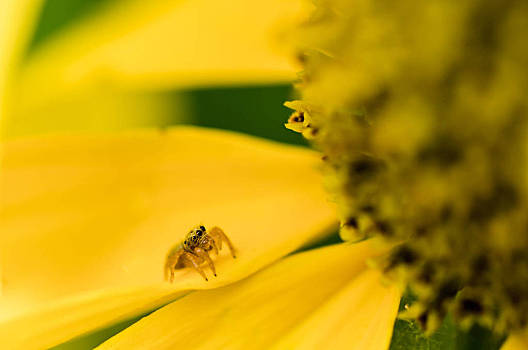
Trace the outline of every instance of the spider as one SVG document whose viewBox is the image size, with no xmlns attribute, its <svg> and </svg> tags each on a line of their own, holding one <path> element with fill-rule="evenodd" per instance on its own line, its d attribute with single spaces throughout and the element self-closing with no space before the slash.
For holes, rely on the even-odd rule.
<svg viewBox="0 0 528 350">
<path fill-rule="evenodd" d="M 207 231 L 204 226 L 200 225 L 192 229 L 186 236 L 183 242 L 172 247 L 167 254 L 164 270 L 165 270 L 165 280 L 169 279 L 171 283 L 174 278 L 174 274 L 175 270 L 187 267 L 193 267 L 207 282 L 208 280 L 201 266 L 206 261 L 214 275 L 217 276 L 214 264 L 208 252 L 212 250 L 218 255 L 218 250 L 222 249 L 222 241 L 225 241 L 229 247 L 232 256 L 236 259 L 235 250 L 231 242 L 222 229 L 216 226 Z"/>
</svg>

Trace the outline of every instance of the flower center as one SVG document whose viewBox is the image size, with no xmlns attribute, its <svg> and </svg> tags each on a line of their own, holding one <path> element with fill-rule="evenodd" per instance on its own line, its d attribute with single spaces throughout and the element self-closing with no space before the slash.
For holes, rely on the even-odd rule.
<svg viewBox="0 0 528 350">
<path fill-rule="evenodd" d="M 288 128 L 304 133 L 323 154 L 326 185 L 338 205 L 343 237 L 351 241 L 378 234 L 399 244 L 383 268 L 388 275 L 403 279 L 418 296 L 419 300 L 409 311 L 428 328 L 434 328 L 449 311 L 460 322 L 491 322 L 500 330 L 514 330 L 528 327 L 528 107 L 525 96 L 528 78 L 528 54 L 519 38 L 521 33 L 528 33 L 528 6 L 517 2 L 471 1 L 463 4 L 438 0 L 422 2 L 364 1 L 347 2 L 334 0 L 321 3 L 310 21 L 296 29 L 295 33 L 303 44 L 296 47 L 305 69 L 299 87 L 302 100 L 288 103 L 295 111 L 288 122 L 300 126 Z M 305 125 L 308 114 L 311 125 Z"/>
</svg>

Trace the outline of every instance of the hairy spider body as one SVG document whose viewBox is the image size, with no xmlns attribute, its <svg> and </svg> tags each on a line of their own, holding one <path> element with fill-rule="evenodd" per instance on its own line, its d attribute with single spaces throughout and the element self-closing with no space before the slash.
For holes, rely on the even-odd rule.
<svg viewBox="0 0 528 350">
<path fill-rule="evenodd" d="M 207 231 L 204 226 L 200 225 L 192 229 L 186 236 L 183 242 L 172 247 L 169 251 L 167 255 L 164 269 L 165 273 L 165 279 L 172 282 L 174 278 L 174 274 L 175 270 L 189 267 L 193 267 L 207 282 L 208 280 L 201 266 L 202 264 L 207 263 L 215 277 L 216 275 L 216 270 L 213 262 L 208 252 L 212 250 L 218 255 L 218 251 L 222 249 L 222 242 L 225 241 L 229 248 L 232 256 L 236 259 L 234 247 L 229 239 L 225 234 L 222 229 L 216 226 Z"/>
</svg>

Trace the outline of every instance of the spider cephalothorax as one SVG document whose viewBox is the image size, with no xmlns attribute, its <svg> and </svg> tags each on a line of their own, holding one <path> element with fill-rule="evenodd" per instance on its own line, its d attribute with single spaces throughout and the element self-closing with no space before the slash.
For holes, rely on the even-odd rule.
<svg viewBox="0 0 528 350">
<path fill-rule="evenodd" d="M 213 249 L 213 244 L 214 244 L 204 226 L 200 225 L 190 231 L 186 236 L 184 240 L 182 245 L 184 250 L 188 251 L 188 252 L 192 253 L 196 247 L 200 247 L 207 251 Z"/>
<path fill-rule="evenodd" d="M 188 232 L 182 243 L 175 246 L 170 250 L 167 256 L 165 266 L 165 279 L 169 279 L 172 283 L 175 270 L 187 267 L 193 267 L 207 282 L 208 280 L 201 266 L 204 262 L 208 264 L 216 277 L 216 272 L 214 264 L 208 252 L 212 250 L 218 255 L 218 250 L 222 249 L 222 242 L 225 241 L 229 248 L 234 259 L 235 257 L 235 250 L 229 239 L 220 227 L 214 227 L 207 231 L 203 224 L 194 228 Z"/>
</svg>

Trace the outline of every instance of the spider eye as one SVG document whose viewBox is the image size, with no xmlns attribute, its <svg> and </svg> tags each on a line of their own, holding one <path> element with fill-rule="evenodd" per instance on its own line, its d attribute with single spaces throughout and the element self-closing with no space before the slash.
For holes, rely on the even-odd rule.
<svg viewBox="0 0 528 350">
<path fill-rule="evenodd" d="M 187 243 L 186 239 L 184 242 L 184 245 L 188 244 Z"/>
<path fill-rule="evenodd" d="M 200 228 L 202 231 L 206 231 L 205 227 L 204 226 L 200 226 Z"/>
<path fill-rule="evenodd" d="M 196 233 L 198 236 L 202 236 L 202 231 L 201 230 L 197 230 Z"/>
</svg>

